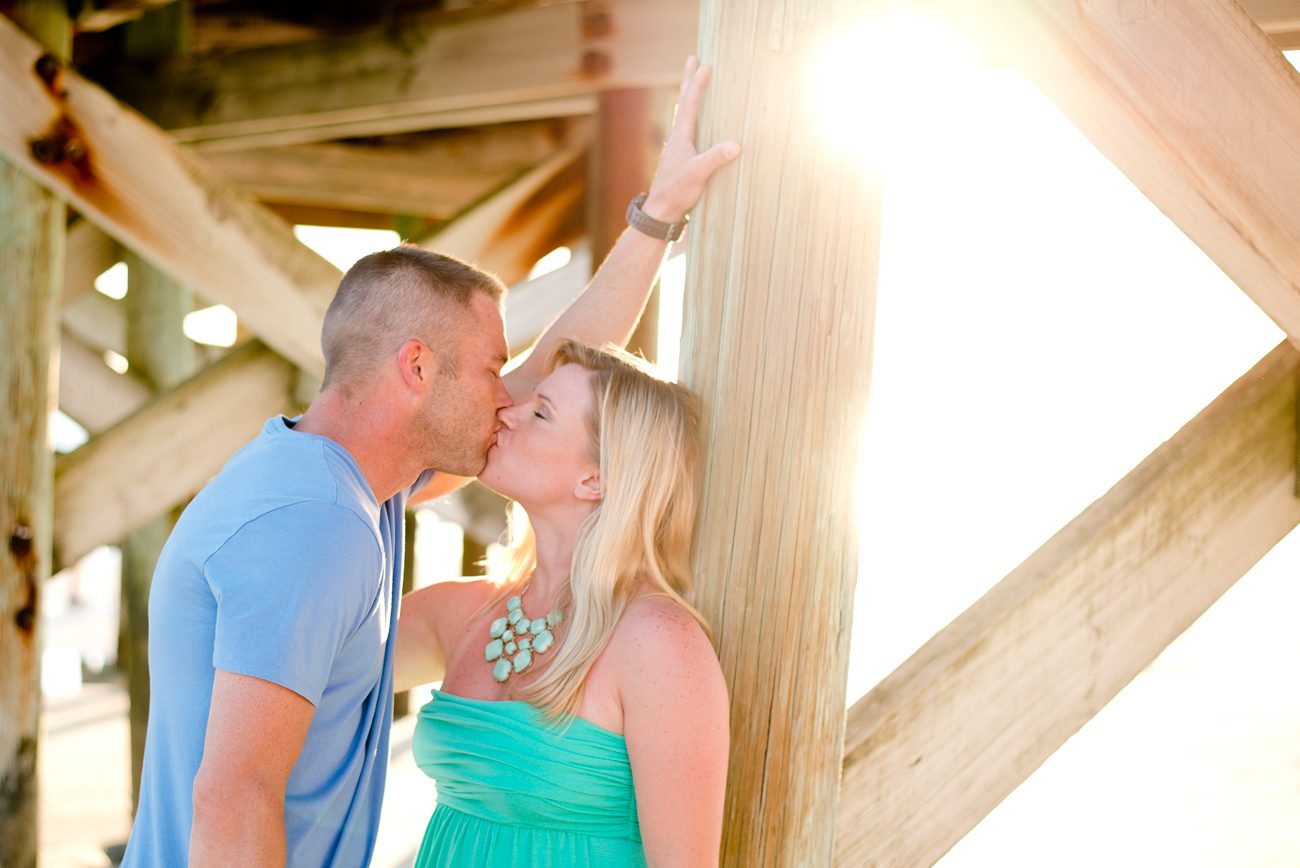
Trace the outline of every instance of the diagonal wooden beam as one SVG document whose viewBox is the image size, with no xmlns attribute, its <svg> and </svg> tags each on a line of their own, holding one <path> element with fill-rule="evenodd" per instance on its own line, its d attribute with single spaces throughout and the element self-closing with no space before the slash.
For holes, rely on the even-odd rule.
<svg viewBox="0 0 1300 868">
<path fill-rule="evenodd" d="M 199 490 L 237 449 L 253 437 L 264 420 L 291 407 L 290 395 L 295 376 L 294 366 L 259 343 L 246 346 L 149 404 L 145 408 L 58 461 L 55 479 L 55 559 L 66 566 L 96 546 L 116 540 Z"/>
<path fill-rule="evenodd" d="M 556 270 L 512 287 L 505 299 L 505 318 L 512 355 L 526 350 L 583 290 L 589 281 L 593 272 L 591 249 L 586 245 L 582 245 L 573 251 L 570 262 Z"/>
<path fill-rule="evenodd" d="M 675 84 L 682 59 L 694 50 L 698 16 L 696 0 L 612 0 L 522 7 L 458 20 L 409 20 L 391 28 L 315 42 L 228 53 L 169 67 L 166 75 L 114 81 L 111 88 L 183 141 L 254 147 L 591 112 L 599 89 Z"/>
<path fill-rule="evenodd" d="M 68 226 L 67 234 L 62 299 L 62 306 L 66 310 L 94 289 L 94 279 L 122 259 L 118 243 L 89 220 L 78 218 Z"/>
<path fill-rule="evenodd" d="M 1300 195 L 1300 76 L 1234 0 L 1081 3 L 1070 0 L 1025 0 L 1021 2 L 938 0 L 945 10 L 1029 79 L 1295 341 L 1300 341 Z"/>
<path fill-rule="evenodd" d="M 0 151 L 124 244 L 212 302 L 226 303 L 265 342 L 306 370 L 320 372 L 319 324 L 341 273 L 295 239 L 290 228 L 178 146 L 167 135 L 82 78 L 41 59 L 45 52 L 7 19 L 0 17 L 0 134 Z"/>
<path fill-rule="evenodd" d="M 151 393 L 149 386 L 131 372 L 120 374 L 108 367 L 104 362 L 101 354 L 86 346 L 65 328 L 60 342 L 59 383 L 59 407 L 88 431 L 93 436 L 111 427 L 137 410 L 149 400 Z"/>
<path fill-rule="evenodd" d="M 927 865 L 933 863 L 1070 737 L 1259 559 L 1300 522 L 1300 500 L 1296 496 L 1297 399 L 1300 353 L 1284 342 L 1107 493 L 938 634 L 849 711 L 836 847 L 836 865 Z"/>
<path fill-rule="evenodd" d="M 462 258 L 498 275 L 507 285 L 521 281 L 535 262 L 556 247 L 573 242 L 582 234 L 584 223 L 585 166 L 582 148 L 575 147 L 564 150 L 495 193 L 433 235 L 419 241 L 422 246 Z"/>
<path fill-rule="evenodd" d="M 1274 42 L 1280 49 L 1293 49 L 1300 48 L 1300 2 L 1296 0 L 1240 0 L 1240 5 L 1256 23 Z"/>
<path fill-rule="evenodd" d="M 98 353 L 109 350 L 125 357 L 127 353 L 126 340 L 127 323 L 125 310 L 122 303 L 93 291 L 85 294 L 63 312 L 63 330 L 86 347 Z"/>
</svg>

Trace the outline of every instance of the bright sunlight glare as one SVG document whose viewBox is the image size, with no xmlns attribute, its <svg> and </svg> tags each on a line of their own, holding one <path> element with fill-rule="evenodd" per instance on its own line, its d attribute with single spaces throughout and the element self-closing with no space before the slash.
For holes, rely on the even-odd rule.
<svg viewBox="0 0 1300 868">
<path fill-rule="evenodd" d="M 296 225 L 293 232 L 299 241 L 311 248 L 342 271 L 346 271 L 362 257 L 375 252 L 391 249 L 400 243 L 400 237 L 396 231 L 303 225 Z"/>
<path fill-rule="evenodd" d="M 121 300 L 126 296 L 128 288 L 128 267 L 125 262 L 118 262 L 96 277 L 93 283 L 95 290 L 108 297 L 115 300 Z"/>
<path fill-rule="evenodd" d="M 968 74 L 978 70 L 975 51 L 953 26 L 940 16 L 921 10 L 894 8 L 872 14 L 836 34 L 819 52 L 813 82 L 818 118 L 828 144 L 839 149 L 850 148 L 884 160 L 907 141 L 907 129 L 926 116 L 933 117 L 935 97 L 961 87 Z"/>
<path fill-rule="evenodd" d="M 236 314 L 226 305 L 215 305 L 191 312 L 183 318 L 183 333 L 194 342 L 217 347 L 232 347 L 237 340 L 238 324 Z"/>
</svg>

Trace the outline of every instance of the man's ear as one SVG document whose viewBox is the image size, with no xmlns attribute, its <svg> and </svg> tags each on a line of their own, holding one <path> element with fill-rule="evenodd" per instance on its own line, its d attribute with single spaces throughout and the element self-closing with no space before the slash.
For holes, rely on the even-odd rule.
<svg viewBox="0 0 1300 868">
<path fill-rule="evenodd" d="M 593 471 L 592 473 L 582 478 L 575 487 L 574 494 L 580 500 L 592 502 L 600 502 L 603 498 L 603 491 L 598 471 Z"/>
<path fill-rule="evenodd" d="M 408 388 L 415 390 L 422 390 L 425 383 L 433 373 L 433 368 L 431 354 L 428 348 L 419 340 L 412 338 L 403 343 L 398 354 L 399 369 L 403 379 Z"/>
</svg>

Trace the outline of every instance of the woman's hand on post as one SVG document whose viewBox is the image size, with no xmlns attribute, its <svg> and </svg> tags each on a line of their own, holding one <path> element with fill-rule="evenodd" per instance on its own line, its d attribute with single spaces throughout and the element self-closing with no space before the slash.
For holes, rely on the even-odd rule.
<svg viewBox="0 0 1300 868">
<path fill-rule="evenodd" d="M 701 153 L 697 151 L 695 142 L 698 113 L 703 91 L 710 77 L 711 69 L 692 56 L 688 60 L 684 71 L 673 124 L 662 153 L 642 211 L 657 220 L 672 223 L 680 221 L 698 202 L 710 177 L 720 168 L 738 157 L 741 150 L 738 142 L 731 140 L 718 143 Z"/>
</svg>

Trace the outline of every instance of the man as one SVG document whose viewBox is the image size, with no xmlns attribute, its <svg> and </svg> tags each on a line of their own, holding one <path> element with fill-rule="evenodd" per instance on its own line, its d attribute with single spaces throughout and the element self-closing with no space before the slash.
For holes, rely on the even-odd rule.
<svg viewBox="0 0 1300 868">
<path fill-rule="evenodd" d="M 698 199 L 709 176 L 740 153 L 731 141 L 697 155 L 693 144 L 699 100 L 709 72 L 691 60 L 684 75 L 678 113 L 648 197 L 628 214 L 637 231 L 626 231 L 588 288 L 541 338 L 527 361 L 502 378 L 508 350 L 499 306 L 503 288 L 497 279 L 457 260 L 408 247 L 366 256 L 346 274 L 326 315 L 321 339 L 327 368 L 321 392 L 300 419 L 273 418 L 191 503 L 160 556 L 150 600 L 152 701 L 139 807 L 123 865 L 365 865 L 373 851 L 388 755 L 393 636 L 401 577 L 404 510 L 418 490 L 422 500 L 447 493 L 481 471 L 498 426 L 496 413 L 533 389 L 552 347 L 567 336 L 589 343 L 625 342 L 639 316 L 671 235 Z"/>
</svg>

